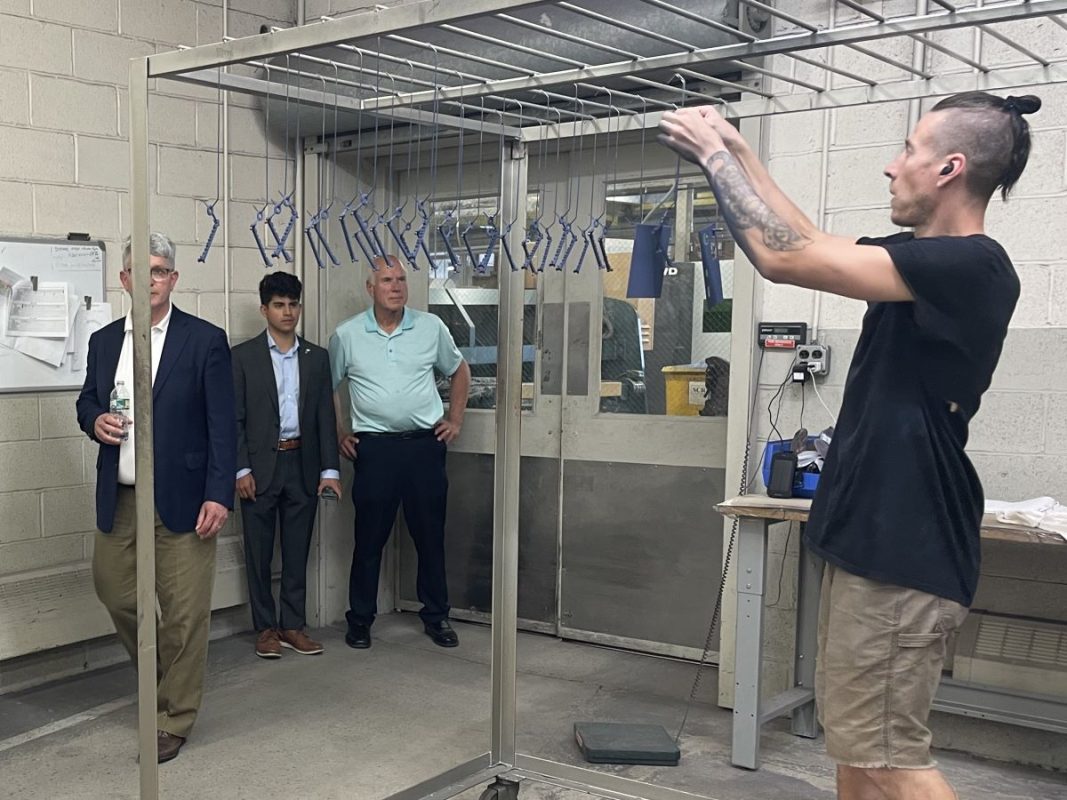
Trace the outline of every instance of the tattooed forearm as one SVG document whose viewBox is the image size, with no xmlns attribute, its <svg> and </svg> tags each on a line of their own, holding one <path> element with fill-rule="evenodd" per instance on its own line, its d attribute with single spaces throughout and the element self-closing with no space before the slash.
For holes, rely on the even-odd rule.
<svg viewBox="0 0 1067 800">
<path fill-rule="evenodd" d="M 758 231 L 764 244 L 769 250 L 782 251 L 799 250 L 811 243 L 811 239 L 800 234 L 772 210 L 758 195 L 732 155 L 723 149 L 711 155 L 706 164 L 710 176 L 711 185 L 719 203 L 720 210 L 740 244 L 745 238 L 740 231 L 751 229 Z"/>
</svg>

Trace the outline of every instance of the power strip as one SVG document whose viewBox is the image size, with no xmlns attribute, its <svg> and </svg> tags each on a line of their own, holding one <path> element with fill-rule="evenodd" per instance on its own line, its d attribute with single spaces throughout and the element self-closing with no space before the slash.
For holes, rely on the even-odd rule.
<svg viewBox="0 0 1067 800">
<path fill-rule="evenodd" d="M 827 376 L 830 366 L 830 347 L 816 343 L 797 346 L 796 359 L 799 366 L 812 376 Z"/>
</svg>

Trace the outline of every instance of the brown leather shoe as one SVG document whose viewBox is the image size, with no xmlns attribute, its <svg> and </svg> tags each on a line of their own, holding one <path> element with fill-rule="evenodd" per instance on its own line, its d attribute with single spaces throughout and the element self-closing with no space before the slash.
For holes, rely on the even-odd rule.
<svg viewBox="0 0 1067 800">
<path fill-rule="evenodd" d="M 161 730 L 157 730 L 158 763 L 163 763 L 172 760 L 178 755 L 180 750 L 186 739 L 182 737 Z"/>
<path fill-rule="evenodd" d="M 266 629 L 261 631 L 256 641 L 255 652 L 257 656 L 267 659 L 275 659 L 281 657 L 281 645 L 277 631 L 273 629 Z"/>
<path fill-rule="evenodd" d="M 314 655 L 323 653 L 323 648 L 322 644 L 313 640 L 302 630 L 283 630 L 279 632 L 280 646 L 291 649 L 300 654 L 307 655 Z"/>
</svg>

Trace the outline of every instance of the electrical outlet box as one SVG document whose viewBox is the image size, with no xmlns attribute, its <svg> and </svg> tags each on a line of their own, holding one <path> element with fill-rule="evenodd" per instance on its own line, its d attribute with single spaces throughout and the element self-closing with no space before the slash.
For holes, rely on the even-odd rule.
<svg viewBox="0 0 1067 800">
<path fill-rule="evenodd" d="M 812 343 L 798 346 L 796 353 L 796 359 L 799 364 L 804 366 L 808 373 L 814 376 L 824 376 L 828 374 L 830 367 L 830 347 L 816 343 Z"/>
</svg>

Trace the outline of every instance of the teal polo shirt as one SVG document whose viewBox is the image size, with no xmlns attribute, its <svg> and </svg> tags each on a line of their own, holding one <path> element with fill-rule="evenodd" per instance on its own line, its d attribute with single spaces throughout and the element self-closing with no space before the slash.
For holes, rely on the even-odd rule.
<svg viewBox="0 0 1067 800">
<path fill-rule="evenodd" d="M 443 404 L 436 387 L 434 368 L 451 377 L 464 361 L 445 324 L 436 315 L 405 308 L 401 324 L 391 333 L 384 332 L 378 324 L 372 308 L 339 324 L 329 343 L 329 353 L 335 391 L 345 380 L 348 385 L 353 432 L 396 432 L 431 428 L 444 417 Z"/>
</svg>

